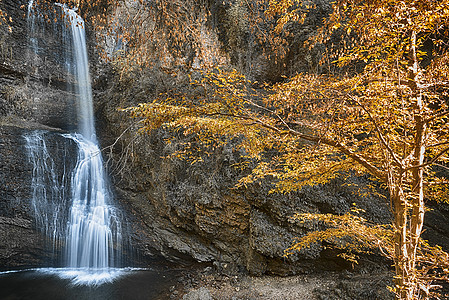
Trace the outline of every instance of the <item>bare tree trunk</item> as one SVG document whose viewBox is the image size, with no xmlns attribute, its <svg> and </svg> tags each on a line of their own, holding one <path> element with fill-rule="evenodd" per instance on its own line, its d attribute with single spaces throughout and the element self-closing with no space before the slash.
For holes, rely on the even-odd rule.
<svg viewBox="0 0 449 300">
<path fill-rule="evenodd" d="M 395 281 L 396 285 L 397 298 L 409 300 L 416 299 L 419 295 L 418 280 L 416 270 L 417 251 L 423 226 L 425 209 L 424 200 L 423 180 L 425 145 L 426 123 L 423 116 L 423 99 L 420 91 L 418 87 L 419 75 L 419 66 L 416 51 L 416 32 L 411 32 L 410 40 L 411 46 L 409 57 L 410 62 L 408 80 L 408 85 L 412 91 L 414 101 L 413 105 L 414 113 L 415 134 L 413 148 L 412 147 L 413 155 L 411 170 L 412 180 L 411 193 L 409 197 L 404 196 L 404 191 L 405 185 L 402 177 L 407 177 L 405 172 L 411 172 L 403 169 L 399 172 L 399 178 L 392 178 L 389 180 L 391 200 L 394 204 L 395 232 L 395 260 L 396 277 Z"/>
<path fill-rule="evenodd" d="M 394 208 L 395 240 L 395 248 L 394 259 L 396 275 L 395 283 L 396 285 L 397 298 L 409 300 L 417 299 L 419 293 L 418 284 L 418 280 L 416 272 L 416 267 L 417 251 L 423 226 L 425 209 L 424 204 L 423 181 L 423 167 L 417 167 L 412 170 L 413 182 L 411 197 L 411 201 L 408 200 L 404 193 L 401 181 L 395 183 L 395 185 L 390 187 L 390 195 Z M 421 136 L 415 150 L 416 158 L 415 156 L 414 166 L 420 166 L 423 164 L 425 148 L 422 145 L 423 137 Z"/>
<path fill-rule="evenodd" d="M 403 192 L 402 187 L 400 182 L 395 182 L 393 186 L 390 186 L 390 197 L 394 207 L 394 217 L 395 233 L 394 237 L 395 241 L 395 247 L 394 260 L 396 277 L 395 275 L 396 294 L 398 299 L 405 299 L 409 300 L 413 299 L 413 289 L 414 291 L 413 283 L 410 279 L 411 272 L 414 272 L 410 268 L 410 256 L 408 244 L 409 244 L 409 232 L 407 224 L 408 220 L 407 201 Z"/>
<path fill-rule="evenodd" d="M 414 154 L 412 174 L 412 214 L 410 218 L 410 243 L 409 247 L 410 259 L 410 269 L 415 271 L 416 265 L 416 253 L 419 246 L 419 241 L 422 231 L 424 220 L 425 209 L 424 200 L 423 180 L 424 170 L 423 164 L 424 162 L 425 146 L 424 142 L 426 127 L 426 125 L 423 119 L 423 113 L 422 96 L 418 95 L 416 99 L 415 110 L 415 123 L 416 129 L 414 145 Z M 419 291 L 416 289 L 413 294 L 417 295 Z M 413 282 L 417 280 L 416 278 L 412 278 Z M 416 271 L 414 275 L 416 277 Z"/>
</svg>

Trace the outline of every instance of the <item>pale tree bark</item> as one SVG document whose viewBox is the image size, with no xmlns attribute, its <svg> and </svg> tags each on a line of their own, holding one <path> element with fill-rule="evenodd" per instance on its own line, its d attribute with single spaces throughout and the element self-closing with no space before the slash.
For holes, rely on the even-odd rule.
<svg viewBox="0 0 449 300">
<path fill-rule="evenodd" d="M 400 178 L 390 181 L 397 186 L 390 185 L 390 195 L 394 204 L 395 230 L 395 258 L 396 276 L 397 298 L 409 300 L 416 299 L 419 294 L 418 280 L 416 272 L 417 249 L 418 249 L 423 226 L 425 210 L 424 199 L 424 191 L 423 186 L 425 145 L 426 123 L 424 119 L 424 111 L 423 98 L 419 87 L 419 66 L 416 51 L 416 32 L 412 32 L 410 38 L 410 43 L 408 85 L 412 92 L 413 109 L 414 117 L 414 131 L 415 135 L 412 149 L 411 174 L 412 182 L 411 191 L 407 197 L 404 193 L 404 187 L 403 176 L 407 177 L 409 171 L 400 170 Z"/>
<path fill-rule="evenodd" d="M 407 202 L 402 186 L 404 173 L 395 174 L 394 171 L 390 171 L 389 174 L 389 182 L 388 182 L 390 194 L 390 199 L 393 207 L 394 221 L 394 231 L 395 229 L 394 238 L 395 243 L 394 254 L 395 275 L 396 294 L 398 299 L 412 299 L 407 295 L 414 294 L 410 289 L 409 275 L 410 271 L 408 262 L 410 258 L 407 243 L 408 232 L 409 232 L 407 225 L 408 221 Z"/>
<path fill-rule="evenodd" d="M 403 189 L 403 180 L 405 174 L 396 175 L 389 181 L 390 198 L 394 208 L 394 227 L 395 231 L 394 238 L 395 243 L 394 262 L 396 275 L 395 280 L 397 298 L 409 300 L 416 299 L 419 292 L 417 277 L 415 267 L 416 269 L 417 250 L 419 246 L 419 240 L 422 230 L 424 218 L 424 203 L 422 178 L 423 170 L 413 171 L 413 176 L 418 176 L 413 180 L 417 182 L 416 185 L 414 181 L 415 189 L 411 195 L 412 201 L 409 201 L 407 196 Z"/>
</svg>

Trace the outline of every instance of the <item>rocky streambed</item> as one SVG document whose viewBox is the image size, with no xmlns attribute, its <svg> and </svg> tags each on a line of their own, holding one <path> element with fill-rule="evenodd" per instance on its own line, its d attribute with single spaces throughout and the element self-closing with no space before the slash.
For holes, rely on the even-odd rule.
<svg viewBox="0 0 449 300">
<path fill-rule="evenodd" d="M 324 272 L 317 274 L 296 275 L 287 277 L 271 276 L 255 276 L 243 275 L 227 276 L 215 274 L 206 268 L 185 281 L 189 283 L 178 288 L 172 285 L 169 299 L 198 300 L 210 300 L 214 299 L 233 300 L 241 299 L 254 300 L 271 300 L 275 299 L 296 300 L 321 300 L 390 299 L 394 299 L 393 294 L 388 291 L 387 286 L 391 284 L 391 271 L 381 271 L 355 274 L 350 272 Z"/>
</svg>

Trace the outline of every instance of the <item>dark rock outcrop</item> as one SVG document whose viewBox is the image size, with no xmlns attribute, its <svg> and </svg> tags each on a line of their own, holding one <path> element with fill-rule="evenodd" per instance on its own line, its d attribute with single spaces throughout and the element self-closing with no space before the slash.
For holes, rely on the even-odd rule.
<svg viewBox="0 0 449 300">
<path fill-rule="evenodd" d="M 337 270 L 351 266 L 328 250 L 318 245 L 284 259 L 284 250 L 290 246 L 295 238 L 315 229 L 317 225 L 303 225 L 289 219 L 295 212 L 313 212 L 343 214 L 356 204 L 358 208 L 366 210 L 366 218 L 376 222 L 389 222 L 390 215 L 387 203 L 381 198 L 357 196 L 357 189 L 367 183 L 367 179 L 354 177 L 347 182 L 335 180 L 326 185 L 306 188 L 299 192 L 288 195 L 268 194 L 271 187 L 269 180 L 246 188 L 234 188 L 237 180 L 245 174 L 231 166 L 242 161 L 241 154 L 230 145 L 217 149 L 215 153 L 194 164 L 169 157 L 184 137 L 180 134 L 177 139 L 161 130 L 146 136 L 129 129 L 122 135 L 109 155 L 110 170 L 117 198 L 133 216 L 133 238 L 136 245 L 142 252 L 151 256 L 160 253 L 170 260 L 188 255 L 198 261 L 211 262 L 222 272 L 234 273 L 240 270 L 246 270 L 253 274 L 274 274 L 285 275 L 322 269 Z M 126 115 L 108 107 L 110 100 L 102 105 L 103 110 L 99 112 L 102 136 L 103 144 L 113 144 L 120 133 L 118 125 L 126 123 Z M 165 142 L 170 137 L 171 143 Z"/>
<path fill-rule="evenodd" d="M 27 1 L 19 1 L 5 0 L 0 3 L 0 8 L 8 14 L 12 22 L 0 24 L 0 117 L 13 115 L 45 125 L 52 127 L 67 129 L 76 128 L 76 113 L 75 97 L 68 87 L 67 78 L 66 62 L 64 58 L 64 46 L 62 32 L 64 25 L 49 24 L 37 16 L 33 22 L 35 30 L 31 31 L 31 20 L 27 18 Z M 31 38 L 35 39 L 35 45 L 31 45 Z"/>
<path fill-rule="evenodd" d="M 66 72 L 62 55 L 63 48 L 61 36 L 54 32 L 56 26 L 42 22 L 36 25 L 42 27 L 38 32 L 43 41 L 36 50 L 31 48 L 26 13 L 27 1 L 2 0 L 0 4 L 0 9 L 11 18 L 11 22 L 0 24 L 0 187 L 0 269 L 30 266 L 48 265 L 52 259 L 52 250 L 46 238 L 37 227 L 31 203 L 32 193 L 31 187 L 33 166 L 29 159 L 24 136 L 34 130 L 48 131 L 49 150 L 56 160 L 65 156 L 63 139 L 59 132 L 76 127 L 76 121 L 74 95 L 67 87 Z"/>
<path fill-rule="evenodd" d="M 25 140 L 20 138 L 24 131 L 17 127 L 1 125 L 0 128 L 0 159 L 1 159 L 0 174 L 0 264 L 2 268 L 7 267 L 14 267 L 24 265 L 32 265 L 42 260 L 43 254 L 43 242 L 42 238 L 33 228 L 33 223 L 28 213 L 31 211 L 30 202 L 30 197 L 31 167 L 27 162 L 25 146 Z"/>
<path fill-rule="evenodd" d="M 63 160 L 70 159 L 65 156 L 76 149 L 74 144 L 55 131 L 46 131 L 50 129 L 40 124 L 32 123 L 28 121 L 18 120 L 14 123 L 10 118 L 8 123 L 4 120 L 0 120 L 0 159 L 2 163 L 0 167 L 0 269 L 6 268 L 32 266 L 55 265 L 59 263 L 59 257 L 54 255 L 59 251 L 53 247 L 48 236 L 44 235 L 43 225 L 36 221 L 32 197 L 33 189 L 32 184 L 33 164 L 30 160 L 25 136 L 35 130 L 46 132 L 45 137 L 49 154 L 53 156 L 55 161 L 55 174 L 64 174 L 64 165 Z M 51 215 L 50 211 L 43 211 Z"/>
</svg>

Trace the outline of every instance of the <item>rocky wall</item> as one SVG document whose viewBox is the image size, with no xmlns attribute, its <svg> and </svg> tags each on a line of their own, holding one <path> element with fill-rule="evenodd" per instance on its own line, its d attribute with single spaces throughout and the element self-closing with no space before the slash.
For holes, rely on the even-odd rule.
<svg viewBox="0 0 449 300">
<path fill-rule="evenodd" d="M 62 57 L 61 35 L 54 34 L 55 26 L 43 22 L 36 25 L 41 27 L 37 34 L 42 39 L 34 49 L 30 46 L 29 20 L 27 20 L 27 1 L 2 0 L 0 4 L 0 9 L 11 18 L 11 22 L 0 24 L 0 221 L 0 269 L 48 265 L 57 264 L 52 258 L 54 249 L 48 243 L 47 239 L 37 227 L 31 203 L 32 164 L 29 159 L 24 136 L 34 130 L 47 131 L 49 150 L 56 159 L 64 159 L 66 145 L 60 133 L 76 127 L 74 96 L 69 89 L 64 75 L 66 71 Z"/>
<path fill-rule="evenodd" d="M 96 84 L 96 110 L 100 140 L 103 145 L 111 145 L 106 154 L 116 196 L 130 216 L 134 244 L 146 258 L 161 254 L 168 259 L 181 261 L 189 257 L 197 261 L 213 263 L 219 272 L 230 273 L 247 271 L 253 274 L 273 274 L 284 275 L 325 270 L 353 269 L 354 265 L 342 260 L 331 244 L 319 244 L 289 257 L 284 257 L 284 250 L 290 246 L 295 238 L 320 228 L 319 223 L 300 224 L 289 218 L 297 212 L 345 214 L 354 206 L 364 210 L 364 218 L 379 223 L 389 223 L 391 219 L 389 203 L 383 197 L 361 196 L 359 192 L 370 181 L 363 177 L 350 177 L 345 180 L 333 180 L 328 184 L 305 188 L 298 192 L 287 195 L 268 194 L 271 184 L 269 179 L 245 188 L 235 188 L 236 181 L 246 174 L 231 167 L 242 160 L 242 154 L 233 149 L 233 144 L 218 148 L 213 154 L 194 164 L 169 157 L 189 137 L 160 130 L 145 136 L 138 132 L 138 126 L 126 113 L 116 109 L 151 101 L 162 92 L 170 92 L 175 95 L 193 93 L 184 74 L 171 75 L 170 70 L 146 70 L 128 78 L 120 78 L 110 69 L 105 68 Z M 279 79 L 280 72 L 286 75 L 303 71 L 312 71 L 320 55 L 301 47 L 303 41 L 309 37 L 329 8 L 329 1 L 316 0 L 317 8 L 302 27 L 294 28 L 293 48 L 284 59 L 283 63 L 267 60 L 261 48 L 253 47 L 248 40 L 249 31 L 243 27 L 245 15 L 238 1 L 209 1 L 212 14 L 211 34 L 218 34 L 222 52 L 233 65 L 250 77 L 263 81 L 271 81 Z M 429 214 L 426 220 L 427 234 L 435 240 L 444 241 L 443 227 L 437 225 L 439 218 L 446 219 L 443 212 Z M 376 255 L 363 258 L 357 268 L 366 268 L 371 272 L 388 268 L 389 264 Z"/>
<path fill-rule="evenodd" d="M 116 109 L 151 100 L 162 92 L 169 92 L 175 95 L 194 93 L 187 79 L 187 71 L 173 66 L 173 70 L 148 69 L 129 76 L 117 76 L 112 68 L 105 67 L 95 82 L 96 112 L 99 138 L 103 145 L 111 145 L 105 153 L 116 197 L 129 214 L 133 244 L 143 255 L 143 259 L 161 255 L 170 260 L 183 261 L 189 258 L 196 261 L 213 263 L 219 272 L 230 273 L 247 271 L 253 274 L 275 274 L 284 275 L 309 272 L 321 269 L 336 270 L 353 267 L 338 256 L 331 246 L 317 245 L 289 257 L 284 257 L 284 250 L 290 246 L 294 239 L 318 228 L 318 224 L 303 225 L 289 219 L 296 212 L 312 212 L 342 214 L 348 211 L 354 204 L 367 211 L 366 218 L 378 222 L 389 222 L 390 214 L 388 205 L 382 198 L 358 196 L 356 185 L 363 186 L 368 182 L 366 178 L 351 177 L 348 182 L 334 180 L 330 184 L 305 188 L 299 192 L 288 195 L 268 194 L 271 187 L 270 180 L 244 188 L 235 188 L 236 181 L 247 173 L 236 169 L 232 166 L 242 161 L 242 154 L 229 145 L 217 149 L 213 154 L 194 164 L 169 157 L 188 137 L 160 130 L 147 135 L 138 134 L 138 126 L 126 114 Z M 231 64 L 249 77 L 264 81 L 278 80 L 280 76 L 302 71 L 310 71 L 319 54 L 302 48 L 302 44 L 313 32 L 329 8 L 328 1 L 316 1 L 317 8 L 302 27 L 293 28 L 294 40 L 290 41 L 292 47 L 282 61 L 270 60 L 261 46 L 257 46 L 249 38 L 248 13 L 239 1 L 208 1 L 211 13 L 207 39 L 213 40 L 218 37 L 219 45 L 215 52 L 225 56 Z"/>
<path fill-rule="evenodd" d="M 242 154 L 230 145 L 216 149 L 213 154 L 194 164 L 174 158 L 168 158 L 187 137 L 182 134 L 174 135 L 163 130 L 146 135 L 137 132 L 137 128 L 124 112 L 117 111 L 113 103 L 125 97 L 129 99 L 138 94 L 134 85 L 131 90 L 119 85 L 97 96 L 101 103 L 97 112 L 100 128 L 100 138 L 105 145 L 115 145 L 104 154 L 108 159 L 108 167 L 115 191 L 116 197 L 130 214 L 132 222 L 132 238 L 136 247 L 149 258 L 160 254 L 171 260 L 182 260 L 189 256 L 197 261 L 213 263 L 220 272 L 234 273 L 240 271 L 248 271 L 253 274 L 273 274 L 284 275 L 316 271 L 321 269 L 336 270 L 353 267 L 338 257 L 336 252 L 329 246 L 318 245 L 285 259 L 284 250 L 290 246 L 295 238 L 320 227 L 316 224 L 303 225 L 289 219 L 296 212 L 309 212 L 343 214 L 355 205 L 367 211 L 365 218 L 377 222 L 389 222 L 391 215 L 386 200 L 371 196 L 361 197 L 357 191 L 369 182 L 366 178 L 352 177 L 347 181 L 335 180 L 326 185 L 305 188 L 299 192 L 286 195 L 268 194 L 272 187 L 269 179 L 245 188 L 235 188 L 238 179 L 247 174 L 232 166 L 242 161 Z"/>
</svg>

